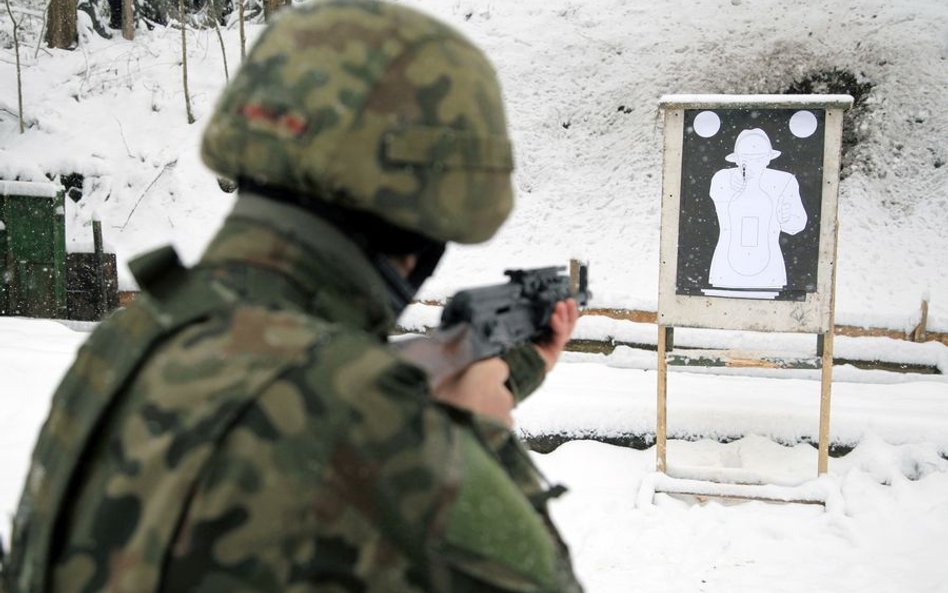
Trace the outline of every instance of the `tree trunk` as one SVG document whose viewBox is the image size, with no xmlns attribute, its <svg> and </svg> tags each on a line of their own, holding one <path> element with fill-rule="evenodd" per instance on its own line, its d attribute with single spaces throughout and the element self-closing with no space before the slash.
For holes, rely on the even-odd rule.
<svg viewBox="0 0 948 593">
<path fill-rule="evenodd" d="M 188 78 L 187 50 L 186 37 L 186 28 L 185 7 L 184 0 L 179 0 L 178 7 L 178 14 L 181 31 L 182 70 L 183 76 L 183 84 L 187 118 L 190 125 L 196 121 L 192 113 L 189 91 Z"/>
<path fill-rule="evenodd" d="M 134 38 L 135 25 L 134 18 L 134 5 L 133 0 L 122 0 L 122 30 L 123 38 L 127 40 L 133 40 Z"/>
<path fill-rule="evenodd" d="M 222 55 L 223 65 L 225 76 L 225 81 L 229 82 L 229 75 L 227 58 L 225 46 L 220 28 L 221 12 L 218 5 L 218 0 L 211 0 L 212 18 L 215 30 L 220 46 Z"/>
<path fill-rule="evenodd" d="M 221 33 L 221 10 L 217 3 L 221 0 L 211 0 L 210 10 L 211 14 L 211 20 L 214 21 L 214 30 L 217 34 L 217 40 L 221 47 L 221 57 L 224 61 L 224 80 L 230 83 L 230 73 L 227 69 L 227 50 L 224 46 L 224 37 Z"/>
<path fill-rule="evenodd" d="M 239 31 L 240 37 L 241 59 L 242 62 L 245 57 L 246 53 L 246 44 L 245 29 L 244 25 L 245 21 L 245 0 L 237 0 L 238 4 L 239 18 Z"/>
<path fill-rule="evenodd" d="M 280 8 L 289 5 L 289 0 L 263 0 L 264 4 L 264 16 L 266 22 L 270 22 Z"/>
<path fill-rule="evenodd" d="M 17 86 L 18 104 L 18 110 L 19 128 L 21 135 L 25 131 L 24 127 L 23 110 L 22 86 L 18 31 L 19 25 L 10 6 L 10 0 L 5 0 L 7 11 L 11 19 L 13 26 L 13 36 L 16 61 Z"/>
<path fill-rule="evenodd" d="M 77 45 L 78 38 L 77 31 L 77 0 L 50 0 L 47 18 L 48 22 L 46 41 L 49 48 L 72 49 Z"/>
</svg>

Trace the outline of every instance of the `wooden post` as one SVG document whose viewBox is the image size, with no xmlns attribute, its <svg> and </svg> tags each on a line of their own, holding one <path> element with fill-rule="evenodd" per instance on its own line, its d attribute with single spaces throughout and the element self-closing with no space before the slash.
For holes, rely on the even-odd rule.
<svg viewBox="0 0 948 593">
<path fill-rule="evenodd" d="M 570 259 L 569 266 L 569 288 L 572 293 L 578 291 L 579 285 L 579 278 L 580 262 L 576 259 Z"/>
<path fill-rule="evenodd" d="M 915 327 L 911 333 L 911 339 L 915 342 L 921 342 L 926 340 L 928 311 L 929 306 L 927 298 L 921 302 L 921 316 L 919 324 Z"/>
<path fill-rule="evenodd" d="M 833 333 L 832 328 L 826 334 L 822 334 L 822 369 L 820 415 L 819 439 L 818 472 L 819 476 L 828 472 L 828 458 L 830 434 L 830 415 L 833 357 Z"/>
<path fill-rule="evenodd" d="M 667 367 L 666 348 L 673 335 L 673 328 L 658 324 L 658 339 L 657 380 L 657 412 L 656 435 L 656 470 L 662 473 L 666 472 L 667 466 L 667 375 Z"/>
<path fill-rule="evenodd" d="M 833 264 L 829 292 L 829 319 L 828 327 L 819 342 L 822 346 L 821 359 L 822 369 L 819 440 L 818 475 L 828 473 L 828 459 L 830 435 L 830 419 L 835 320 L 835 289 L 837 274 L 838 240 L 838 222 L 836 222 L 832 231 L 832 258 Z"/>
<path fill-rule="evenodd" d="M 108 300 L 105 279 L 105 267 L 104 247 L 102 238 L 101 223 L 99 220 L 93 220 L 93 237 L 94 241 L 96 292 L 95 314 L 97 320 L 101 320 L 106 316 Z"/>
</svg>

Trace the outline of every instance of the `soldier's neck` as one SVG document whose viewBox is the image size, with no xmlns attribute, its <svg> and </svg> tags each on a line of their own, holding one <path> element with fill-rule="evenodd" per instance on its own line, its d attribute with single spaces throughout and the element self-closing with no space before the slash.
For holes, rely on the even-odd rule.
<svg viewBox="0 0 948 593">
<path fill-rule="evenodd" d="M 296 206 L 273 201 L 250 192 L 242 192 L 224 225 L 207 250 L 200 265 L 204 267 L 225 266 L 262 269 L 280 275 L 296 288 L 297 297 L 288 299 L 309 312 L 323 318 L 383 335 L 389 331 L 394 322 L 384 283 L 360 248 L 334 226 Z M 250 290 L 266 290 L 270 287 L 248 286 Z"/>
</svg>

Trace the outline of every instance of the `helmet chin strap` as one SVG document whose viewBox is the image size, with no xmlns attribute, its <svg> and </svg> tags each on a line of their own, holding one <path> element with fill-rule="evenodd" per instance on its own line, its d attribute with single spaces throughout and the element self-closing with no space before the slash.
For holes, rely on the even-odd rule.
<svg viewBox="0 0 948 593">
<path fill-rule="evenodd" d="M 433 241 L 416 252 L 416 264 L 406 277 L 396 267 L 389 256 L 377 253 L 371 257 L 372 264 L 380 274 L 385 283 L 389 297 L 389 302 L 396 319 L 411 302 L 425 280 L 430 277 L 444 253 L 446 244 Z"/>
<path fill-rule="evenodd" d="M 400 315 L 411 302 L 417 291 L 396 268 L 388 256 L 377 253 L 372 259 L 372 263 L 384 281 L 389 299 L 389 304 L 396 318 Z"/>
</svg>

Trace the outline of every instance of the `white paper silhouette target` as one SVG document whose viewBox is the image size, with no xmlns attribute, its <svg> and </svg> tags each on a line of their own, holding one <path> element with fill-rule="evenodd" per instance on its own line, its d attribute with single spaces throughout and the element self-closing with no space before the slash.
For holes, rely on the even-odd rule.
<svg viewBox="0 0 948 593">
<path fill-rule="evenodd" d="M 710 265 L 709 283 L 716 288 L 763 289 L 767 292 L 745 293 L 706 289 L 704 294 L 761 298 L 777 296 L 787 283 L 786 269 L 779 238 L 781 232 L 795 235 L 804 229 L 808 218 L 801 202 L 798 182 L 792 174 L 769 168 L 771 161 L 780 156 L 780 152 L 772 149 L 770 139 L 762 129 L 743 130 L 738 136 L 733 153 L 724 158 L 737 166 L 717 171 L 711 181 L 709 194 L 716 210 L 719 229 L 719 236 Z"/>
</svg>

